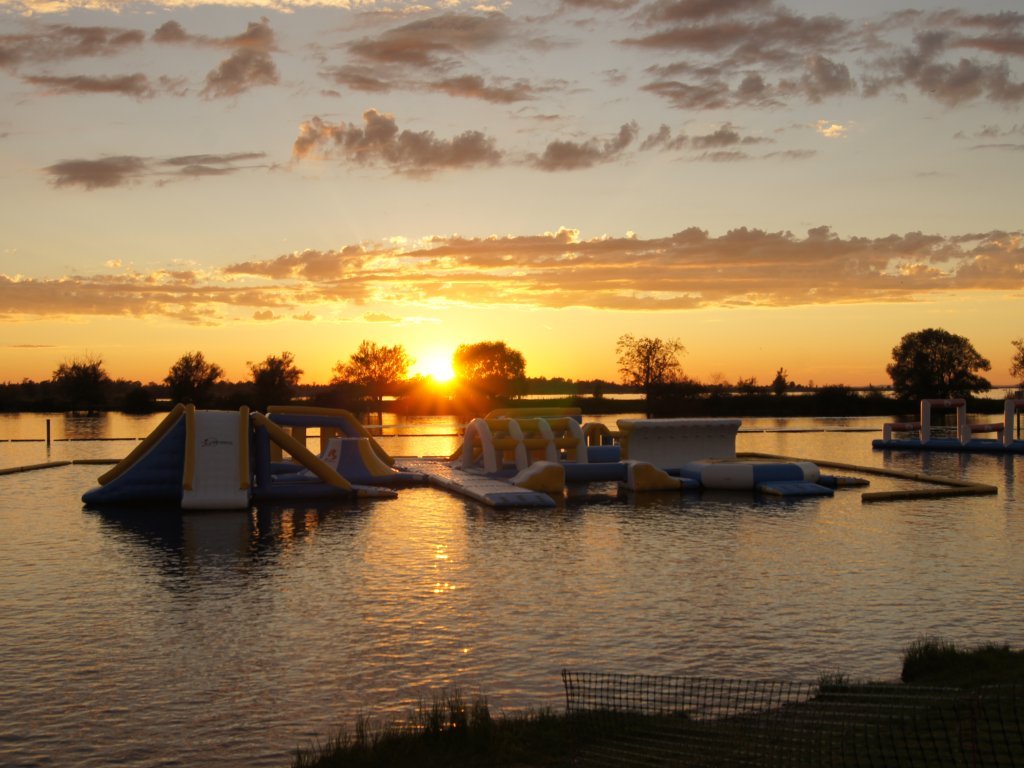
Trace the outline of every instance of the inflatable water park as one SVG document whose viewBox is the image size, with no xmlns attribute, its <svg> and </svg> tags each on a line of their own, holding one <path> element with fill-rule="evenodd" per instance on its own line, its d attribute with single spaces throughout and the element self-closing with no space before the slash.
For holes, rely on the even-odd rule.
<svg viewBox="0 0 1024 768">
<path fill-rule="evenodd" d="M 868 484 L 862 480 L 824 475 L 815 462 L 736 455 L 736 438 L 742 421 L 728 418 L 619 419 L 616 433 L 601 423 L 583 424 L 578 409 L 499 410 L 466 424 L 458 449 L 449 457 L 391 457 L 350 411 L 299 406 L 271 406 L 266 412 L 198 410 L 180 403 L 126 456 L 98 479 L 98 485 L 81 497 L 88 507 L 119 505 L 167 505 L 187 509 L 245 509 L 254 504 L 312 499 L 394 498 L 402 486 L 433 485 L 495 507 L 553 507 L 571 485 L 613 481 L 631 492 L 718 490 L 742 490 L 778 496 L 829 496 L 838 487 Z M 319 451 L 309 450 L 308 441 L 318 441 Z"/>
<path fill-rule="evenodd" d="M 1024 440 L 1020 439 L 1020 420 L 1024 412 L 1024 399 L 1008 398 L 1004 401 L 1002 421 L 986 423 L 969 423 L 966 402 L 963 398 L 948 399 L 924 399 L 920 401 L 919 419 L 915 421 L 887 423 L 883 427 L 883 437 L 872 442 L 873 448 L 891 450 L 961 452 L 972 453 L 999 453 L 1024 454 Z M 955 414 L 955 428 L 936 427 L 936 414 Z M 993 437 L 980 437 L 987 434 Z"/>
</svg>

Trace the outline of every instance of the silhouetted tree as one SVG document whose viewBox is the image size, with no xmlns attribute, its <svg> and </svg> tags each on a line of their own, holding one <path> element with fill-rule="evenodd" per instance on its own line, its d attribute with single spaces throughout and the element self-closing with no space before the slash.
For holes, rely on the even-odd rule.
<svg viewBox="0 0 1024 768">
<path fill-rule="evenodd" d="M 630 334 L 625 334 L 618 339 L 616 346 L 619 369 L 625 384 L 642 388 L 646 396 L 650 396 L 653 387 L 674 381 L 679 378 L 680 366 L 679 356 L 685 353 L 685 347 L 676 339 L 665 340 L 647 337 L 637 338 Z"/>
<path fill-rule="evenodd" d="M 201 352 L 191 352 L 185 354 L 174 363 L 164 381 L 169 388 L 172 402 L 192 403 L 199 407 L 208 406 L 211 392 L 214 386 L 223 377 L 223 370 L 217 365 L 206 361 Z"/>
<path fill-rule="evenodd" d="M 525 359 L 521 352 L 509 347 L 503 342 L 480 342 L 473 344 L 464 344 L 459 346 L 453 355 L 452 367 L 456 374 L 458 393 L 457 397 L 465 409 L 476 412 L 486 409 L 491 401 L 500 398 L 515 398 L 524 394 L 526 385 L 525 368 Z"/>
<path fill-rule="evenodd" d="M 104 408 L 106 404 L 106 390 L 111 381 L 103 367 L 101 358 L 88 356 L 81 358 L 75 358 L 61 363 L 52 375 L 51 381 L 57 391 L 62 406 L 71 411 L 80 411 L 95 412 Z"/>
<path fill-rule="evenodd" d="M 787 379 L 788 374 L 784 368 L 780 367 L 777 372 L 770 386 L 773 392 L 777 396 L 783 396 L 789 386 Z"/>
<path fill-rule="evenodd" d="M 303 371 L 295 367 L 293 354 L 287 351 L 278 356 L 271 355 L 259 363 L 247 363 L 252 374 L 254 387 L 253 405 L 257 408 L 264 409 L 271 404 L 288 404 L 293 397 L 294 389 Z"/>
<path fill-rule="evenodd" d="M 967 397 L 975 392 L 986 391 L 991 388 L 989 381 L 976 372 L 990 370 L 990 362 L 979 354 L 968 339 L 941 329 L 930 328 L 906 334 L 892 351 L 892 361 L 886 369 L 892 381 L 894 394 L 898 400 L 915 401 L 927 398 L 944 398 Z"/>
<path fill-rule="evenodd" d="M 386 346 L 363 340 L 355 353 L 350 356 L 348 362 L 338 362 L 334 368 L 335 376 L 332 383 L 348 383 L 360 386 L 374 399 L 379 413 L 384 395 L 393 393 L 396 386 L 408 378 L 408 370 L 413 361 L 409 358 L 402 345 Z"/>
<path fill-rule="evenodd" d="M 1019 338 L 1010 342 L 1016 350 L 1012 358 L 1012 364 L 1010 370 L 1010 374 L 1016 378 L 1020 386 L 1024 388 L 1024 338 Z"/>
</svg>

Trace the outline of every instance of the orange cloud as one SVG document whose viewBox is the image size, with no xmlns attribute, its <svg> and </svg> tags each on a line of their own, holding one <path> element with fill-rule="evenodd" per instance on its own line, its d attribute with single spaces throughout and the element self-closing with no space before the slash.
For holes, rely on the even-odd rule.
<svg viewBox="0 0 1024 768">
<path fill-rule="evenodd" d="M 362 243 L 334 251 L 307 250 L 233 265 L 209 276 L 170 272 L 29 280 L 0 276 L 0 312 L 9 316 L 158 315 L 195 323 L 219 323 L 246 311 L 248 317 L 269 319 L 309 312 L 313 306 L 376 305 L 366 316 L 377 321 L 407 313 L 411 306 L 450 304 L 658 311 L 707 307 L 774 306 L 878 302 L 909 302 L 959 291 L 1024 291 L 1024 232 L 1005 232 L 944 236 L 915 232 L 878 238 L 840 237 L 824 226 L 798 237 L 790 233 L 741 228 L 716 237 L 693 227 L 667 237 L 644 240 L 635 236 L 582 239 L 574 229 L 536 235 L 474 238 L 434 236 L 412 245 Z"/>
</svg>

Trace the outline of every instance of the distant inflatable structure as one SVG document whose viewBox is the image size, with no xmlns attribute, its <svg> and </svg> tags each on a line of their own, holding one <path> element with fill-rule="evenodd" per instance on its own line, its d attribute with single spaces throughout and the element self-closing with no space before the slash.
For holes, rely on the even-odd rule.
<svg viewBox="0 0 1024 768">
<path fill-rule="evenodd" d="M 966 402 L 963 398 L 948 399 L 923 399 L 920 403 L 920 417 L 918 421 L 908 422 L 895 422 L 883 425 L 883 438 L 872 441 L 875 449 L 922 450 L 961 452 L 1024 453 L 1024 440 L 1014 438 L 1018 430 L 1015 423 L 1024 411 L 1024 399 L 1009 398 L 1004 401 L 1002 422 L 972 424 L 968 422 Z M 956 425 L 950 436 L 935 436 L 936 428 L 933 422 L 933 416 L 936 411 L 955 412 Z M 995 438 L 979 438 L 974 435 L 992 433 Z M 897 434 L 911 435 L 908 437 L 893 437 Z"/>
</svg>

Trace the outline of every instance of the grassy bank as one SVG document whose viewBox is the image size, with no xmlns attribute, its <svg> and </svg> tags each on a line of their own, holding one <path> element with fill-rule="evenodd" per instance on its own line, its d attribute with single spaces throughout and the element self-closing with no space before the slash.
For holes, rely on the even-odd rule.
<svg viewBox="0 0 1024 768">
<path fill-rule="evenodd" d="M 357 720 L 354 731 L 338 733 L 323 744 L 298 751 L 293 768 L 385 768 L 453 768 L 459 766 L 485 766 L 518 768 L 568 765 L 571 757 L 570 730 L 565 716 L 546 711 L 532 712 L 512 716 L 492 717 L 486 699 L 478 699 L 467 705 L 459 692 L 438 694 L 430 705 L 422 704 L 406 724 L 372 725 L 365 717 Z"/>
<path fill-rule="evenodd" d="M 819 766 L 824 749 L 832 765 L 961 765 L 962 750 L 989 755 L 988 765 L 1016 765 L 1024 762 L 1024 735 L 1019 717 L 1024 673 L 1024 652 L 992 644 L 966 649 L 939 638 L 924 638 L 907 647 L 903 656 L 902 684 L 851 682 L 843 674 L 824 675 L 811 695 L 774 706 L 767 714 L 735 707 L 732 714 L 714 718 L 691 718 L 686 710 L 641 714 L 605 711 L 559 714 L 546 711 L 493 717 L 485 699 L 467 704 L 458 692 L 439 695 L 430 705 L 422 704 L 406 723 L 374 727 L 365 719 L 358 720 L 352 732 L 341 732 L 322 744 L 298 751 L 292 768 L 468 768 L 475 765 L 497 768 L 544 768 L 579 764 L 581 756 L 598 765 L 742 765 L 752 755 L 760 755 L 758 765 Z M 1003 689 L 986 705 L 987 686 L 1011 684 L 1018 687 Z M 965 721 L 975 730 L 965 738 Z"/>
<path fill-rule="evenodd" d="M 1013 683 L 1024 684 L 1024 651 L 1013 651 L 1006 645 L 987 644 L 972 648 L 963 648 L 950 641 L 939 638 L 923 638 L 908 647 L 904 654 L 901 680 L 906 684 L 971 688 L 979 686 Z"/>
</svg>

